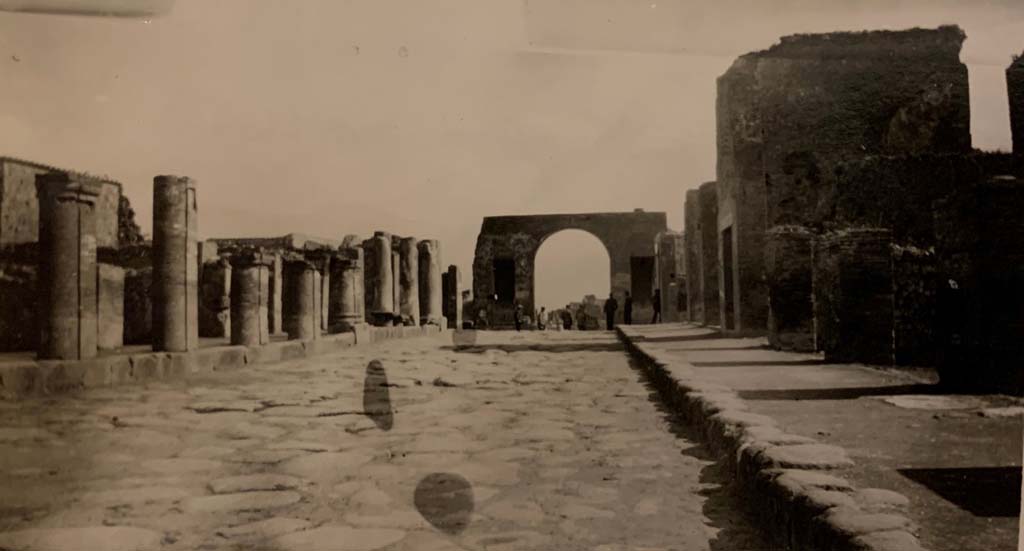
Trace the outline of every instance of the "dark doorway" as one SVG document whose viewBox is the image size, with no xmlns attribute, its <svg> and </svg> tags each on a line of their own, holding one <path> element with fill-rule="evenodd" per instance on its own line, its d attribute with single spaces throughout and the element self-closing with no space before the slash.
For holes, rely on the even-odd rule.
<svg viewBox="0 0 1024 551">
<path fill-rule="evenodd" d="M 515 301 L 515 264 L 514 259 L 508 258 L 494 258 L 494 285 L 498 303 L 511 304 Z"/>
<path fill-rule="evenodd" d="M 733 250 L 733 232 L 731 226 L 722 231 L 721 235 L 722 257 L 722 270 L 724 278 L 723 284 L 724 318 L 722 321 L 723 329 L 730 330 L 735 329 L 734 291 Z"/>
<path fill-rule="evenodd" d="M 653 280 L 655 272 L 655 257 L 631 257 L 630 261 L 631 287 L 631 295 L 636 303 L 648 305 L 651 304 L 653 289 Z"/>
</svg>

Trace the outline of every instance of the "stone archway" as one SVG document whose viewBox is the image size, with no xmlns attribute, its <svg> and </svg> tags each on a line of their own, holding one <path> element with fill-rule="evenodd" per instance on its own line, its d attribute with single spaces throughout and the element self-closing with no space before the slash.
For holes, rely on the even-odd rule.
<svg viewBox="0 0 1024 551">
<path fill-rule="evenodd" d="M 569 229 L 581 230 L 593 235 L 604 245 L 609 257 L 611 291 L 621 303 L 627 290 L 634 294 L 634 319 L 642 321 L 651 317 L 650 292 L 654 289 L 656 236 L 667 229 L 666 215 L 662 212 L 647 213 L 639 209 L 633 212 L 484 217 L 476 247 L 473 269 L 473 284 L 475 305 L 488 309 L 491 326 L 504 327 L 512 325 L 513 304 L 519 302 L 532 317 L 535 309 L 534 274 L 536 254 L 544 240 L 555 233 Z M 621 322 L 621 307 L 617 316 Z"/>
</svg>

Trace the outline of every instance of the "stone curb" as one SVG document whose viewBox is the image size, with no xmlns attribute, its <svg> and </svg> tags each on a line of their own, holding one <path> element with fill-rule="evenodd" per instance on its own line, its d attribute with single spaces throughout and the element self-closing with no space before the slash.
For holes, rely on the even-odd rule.
<svg viewBox="0 0 1024 551">
<path fill-rule="evenodd" d="M 901 513 L 910 501 L 899 493 L 879 489 L 857 489 L 839 474 L 853 463 L 842 448 L 820 443 L 811 438 L 784 433 L 772 418 L 750 412 L 745 402 L 730 388 L 701 380 L 693 366 L 646 346 L 642 335 L 620 326 L 616 331 L 629 352 L 638 360 L 665 403 L 687 423 L 697 428 L 713 450 L 721 455 L 740 486 L 760 527 L 772 541 L 783 549 L 825 551 L 925 551 L 915 535 L 917 527 Z"/>
<path fill-rule="evenodd" d="M 401 338 L 436 337 L 451 332 L 434 325 L 410 327 L 360 327 L 352 332 L 326 335 L 319 339 L 302 341 L 294 340 L 273 342 L 266 345 L 249 347 L 225 345 L 178 353 L 150 352 L 106 356 L 77 361 L 48 360 L 42 361 L 30 360 L 0 364 L 0 399 L 16 399 L 24 397 L 49 395 L 63 392 L 133 383 L 182 380 L 245 367 L 250 364 L 270 363 L 330 354 L 354 346 Z"/>
</svg>

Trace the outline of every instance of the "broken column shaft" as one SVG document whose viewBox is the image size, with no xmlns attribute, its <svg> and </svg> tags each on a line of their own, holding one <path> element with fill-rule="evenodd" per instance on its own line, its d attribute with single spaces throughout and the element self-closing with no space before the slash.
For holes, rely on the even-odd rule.
<svg viewBox="0 0 1024 551">
<path fill-rule="evenodd" d="M 102 184 L 80 176 L 63 173 L 49 173 L 37 176 L 36 182 L 39 205 L 39 283 L 41 299 L 41 331 L 38 352 L 39 359 L 58 359 L 75 360 L 95 357 L 97 353 L 97 291 L 96 206 Z"/>
<path fill-rule="evenodd" d="M 400 240 L 399 245 L 400 266 L 399 273 L 399 286 L 400 312 L 403 325 L 418 325 L 420 321 L 420 311 L 419 268 L 417 242 L 415 237 L 408 237 Z"/>
<path fill-rule="evenodd" d="M 284 328 L 290 339 L 306 340 L 317 339 L 320 335 L 318 315 L 319 308 L 320 280 L 319 274 L 314 263 L 298 255 L 285 260 L 284 269 L 283 322 Z"/>
<path fill-rule="evenodd" d="M 363 249 L 355 247 L 342 247 L 331 263 L 329 325 L 331 332 L 337 332 L 350 331 L 356 324 L 363 323 L 362 306 L 364 299 L 362 291 L 363 267 Z"/>
<path fill-rule="evenodd" d="M 166 175 L 154 177 L 153 262 L 153 349 L 157 351 L 186 351 L 198 348 L 199 327 L 198 318 L 198 258 L 196 184 L 190 178 Z"/>
<path fill-rule="evenodd" d="M 231 312 L 231 343 L 235 345 L 254 346 L 270 343 L 269 317 L 268 313 L 270 297 L 270 276 L 275 263 L 274 256 L 253 251 L 236 254 L 231 261 L 231 298 L 230 302 Z"/>
<path fill-rule="evenodd" d="M 442 325 L 442 292 L 441 269 L 441 257 L 440 244 L 438 240 L 423 240 L 418 243 L 419 257 L 419 271 L 420 319 L 422 324 L 429 324 Z"/>
<path fill-rule="evenodd" d="M 364 258 L 364 280 L 365 310 L 367 321 L 371 321 L 374 325 L 382 326 L 390 323 L 394 309 L 393 296 L 393 282 L 391 240 L 391 236 L 385 232 L 378 231 L 370 238 L 363 242 Z"/>
</svg>

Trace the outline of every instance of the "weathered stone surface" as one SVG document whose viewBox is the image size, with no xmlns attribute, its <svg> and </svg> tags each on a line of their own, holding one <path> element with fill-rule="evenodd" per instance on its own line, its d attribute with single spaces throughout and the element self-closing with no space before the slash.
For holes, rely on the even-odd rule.
<svg viewBox="0 0 1024 551">
<path fill-rule="evenodd" d="M 218 533 L 230 538 L 231 537 L 247 536 L 265 538 L 270 538 L 307 529 L 312 526 L 311 522 L 307 520 L 294 518 L 280 517 L 275 517 L 245 524 L 219 529 Z"/>
<path fill-rule="evenodd" d="M 230 313 L 231 327 L 230 335 L 232 344 L 248 346 L 264 345 L 270 343 L 269 302 L 271 296 L 270 281 L 276 257 L 258 252 L 236 254 L 232 260 Z"/>
<path fill-rule="evenodd" d="M 829 469 L 849 466 L 853 464 L 843 449 L 835 446 L 820 444 L 798 444 L 796 445 L 772 446 L 759 453 L 759 459 L 762 464 L 771 467 L 793 469 Z"/>
<path fill-rule="evenodd" d="M 302 479 L 285 475 L 267 474 L 261 474 L 245 475 L 221 478 L 213 480 L 209 483 L 210 490 L 216 494 L 226 494 L 240 492 L 286 490 L 302 487 Z"/>
<path fill-rule="evenodd" d="M 286 507 L 298 502 L 301 498 L 301 494 L 291 491 L 247 491 L 241 493 L 225 494 L 192 498 L 184 502 L 184 509 L 189 512 L 196 513 L 213 513 L 234 511 L 267 510 Z"/>
<path fill-rule="evenodd" d="M 442 326 L 443 312 L 442 279 L 441 271 L 442 267 L 441 246 L 439 240 L 428 239 L 419 242 L 417 246 L 419 275 L 419 290 L 420 322 L 425 325 L 429 324 Z"/>
<path fill-rule="evenodd" d="M 421 293 L 418 241 L 415 237 L 405 237 L 400 240 L 399 245 L 400 264 L 398 278 L 400 303 L 399 307 L 403 325 L 420 325 Z"/>
<path fill-rule="evenodd" d="M 386 547 L 403 539 L 407 533 L 401 530 L 385 529 L 361 529 L 344 526 L 336 526 L 326 525 L 314 529 L 293 533 L 277 538 L 276 543 L 283 551 L 369 551 Z"/>
<path fill-rule="evenodd" d="M 0 534 L 0 548 L 8 548 L 19 551 L 44 551 L 82 549 L 102 549 L 108 551 L 148 551 L 160 549 L 162 534 L 146 529 L 123 526 L 92 526 L 94 527 L 71 528 L 31 529 Z"/>
<path fill-rule="evenodd" d="M 851 548 L 857 551 L 924 551 L 924 550 L 917 538 L 907 531 L 899 530 L 885 530 L 862 535 L 855 538 L 851 541 Z"/>
<path fill-rule="evenodd" d="M 312 263 L 302 258 L 288 258 L 284 263 L 283 326 L 290 339 L 303 340 L 311 340 L 318 339 L 321 333 L 319 325 L 320 300 L 320 273 Z"/>
<path fill-rule="evenodd" d="M 634 320 L 650 319 L 654 276 L 654 247 L 656 235 L 667 229 L 665 213 L 636 211 L 628 213 L 600 213 L 584 214 L 488 217 L 484 219 L 476 245 L 473 268 L 474 308 L 486 310 L 490 327 L 509 327 L 513 325 L 513 303 L 519 302 L 527 314 L 535 318 L 534 263 L 537 251 L 546 238 L 564 229 L 577 229 L 594 234 L 609 250 L 611 291 L 621 304 L 626 291 L 630 291 L 634 301 Z M 620 307 L 615 321 L 622 323 L 622 311 Z"/>
<path fill-rule="evenodd" d="M 97 298 L 97 345 L 99 350 L 112 350 L 120 348 L 124 345 L 124 324 L 125 268 L 101 261 L 98 265 Z"/>
<path fill-rule="evenodd" d="M 662 321 L 668 323 L 680 322 L 685 314 L 686 306 L 686 267 L 684 261 L 684 246 L 682 233 L 668 230 L 659 234 L 656 248 L 657 266 L 657 277 L 658 287 L 661 292 L 661 304 Z"/>
</svg>

